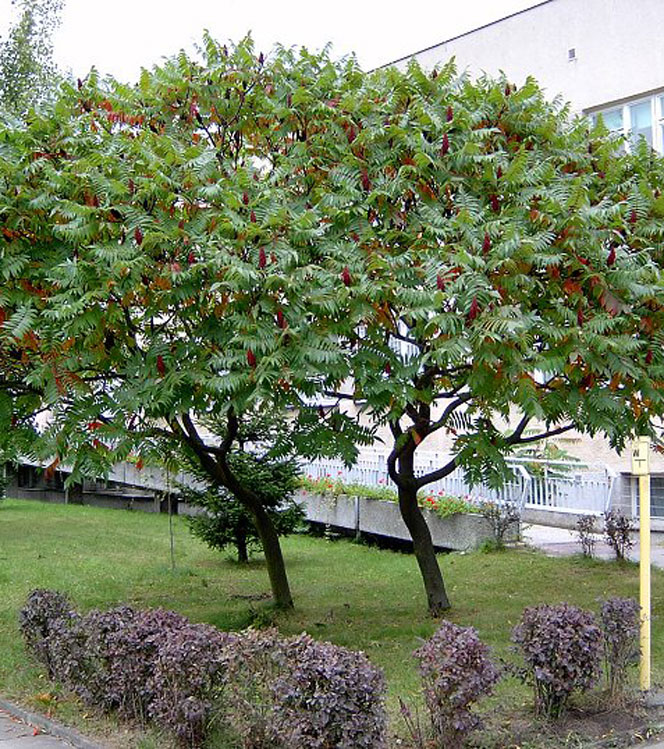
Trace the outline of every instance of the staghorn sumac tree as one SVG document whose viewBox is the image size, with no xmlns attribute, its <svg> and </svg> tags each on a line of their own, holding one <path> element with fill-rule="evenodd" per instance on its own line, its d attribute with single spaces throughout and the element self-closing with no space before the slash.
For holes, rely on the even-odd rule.
<svg viewBox="0 0 664 749">
<path fill-rule="evenodd" d="M 518 90 L 504 79 L 471 81 L 449 65 L 429 76 L 413 63 L 405 73 L 390 68 L 365 75 L 351 61 L 333 63 L 324 55 L 278 50 L 266 60 L 245 42 L 229 51 L 207 39 L 201 64 L 182 55 L 143 75 L 135 88 L 90 76 L 79 89 L 65 87 L 51 114 L 0 132 L 2 176 L 5 182 L 0 215 L 6 230 L 2 259 L 5 335 L 34 342 L 25 383 L 46 394 L 54 416 L 45 440 L 55 456 L 74 455 L 76 469 L 94 471 L 102 463 L 178 448 L 197 460 L 206 472 L 245 504 L 262 538 L 276 599 L 287 606 L 290 595 L 276 535 L 251 488 L 239 484 L 226 459 L 252 409 L 294 406 L 298 414 L 289 443 L 312 454 L 339 453 L 350 460 L 364 432 L 353 419 L 381 427 L 391 450 L 388 463 L 433 614 L 450 606 L 428 529 L 417 504 L 417 491 L 462 466 L 473 480 L 503 481 L 507 472 L 505 457 L 514 448 L 573 429 L 606 436 L 617 449 L 635 432 L 652 432 L 652 419 L 663 412 L 662 291 L 660 276 L 664 210 L 662 162 L 643 145 L 623 156 L 600 121 L 594 126 L 544 97 L 532 79 Z M 415 475 L 416 451 L 437 433 L 452 439 L 449 461 L 424 475 Z M 346 411 L 314 405 L 321 395 L 350 405 Z"/>
<path fill-rule="evenodd" d="M 337 341 L 342 320 L 339 302 L 321 260 L 327 251 L 319 191 L 327 173 L 311 164 L 310 153 L 323 152 L 337 113 L 325 102 L 360 78 L 353 61 L 332 64 L 327 57 L 277 50 L 268 62 L 247 40 L 228 50 L 206 37 L 200 63 L 183 54 L 142 75 L 136 87 L 99 79 L 94 70 L 75 86 L 63 85 L 61 99 L 22 125 L 6 125 L 0 132 L 0 169 L 5 182 L 0 208 L 4 234 L 0 266 L 5 280 L 0 299 L 4 341 L 29 343 L 22 382 L 39 392 L 50 409 L 50 420 L 41 437 L 42 451 L 72 464 L 73 475 L 99 474 L 119 460 L 193 459 L 211 482 L 226 489 L 242 504 L 254 523 L 264 551 L 275 603 L 288 608 L 292 601 L 277 532 L 251 481 L 241 480 L 228 457 L 240 448 L 242 427 L 257 410 L 277 411 L 296 404 L 297 414 L 270 449 L 277 452 L 341 453 L 350 461 L 364 431 L 337 412 L 307 405 L 322 385 L 337 387 L 350 370 Z"/>
<path fill-rule="evenodd" d="M 662 414 L 664 288 L 659 274 L 664 253 L 664 163 L 642 143 L 630 156 L 619 156 L 618 143 L 600 123 L 573 116 L 557 102 L 548 103 L 533 79 L 518 89 L 504 79 L 458 77 L 452 63 L 428 75 L 413 62 L 405 73 L 390 68 L 367 76 L 346 111 L 346 154 L 330 172 L 339 248 L 337 287 L 348 308 L 348 336 L 353 386 L 340 395 L 356 402 L 360 412 L 385 427 L 389 472 L 398 489 L 401 514 L 411 533 L 431 612 L 437 614 L 450 605 L 427 527 L 417 503 L 417 491 L 461 467 L 472 481 L 502 482 L 508 474 L 506 458 L 514 448 L 572 430 L 605 437 L 619 450 L 634 433 L 652 433 L 652 419 Z M 448 461 L 421 475 L 415 472 L 415 455 L 435 435 L 446 435 L 451 445 Z"/>
</svg>

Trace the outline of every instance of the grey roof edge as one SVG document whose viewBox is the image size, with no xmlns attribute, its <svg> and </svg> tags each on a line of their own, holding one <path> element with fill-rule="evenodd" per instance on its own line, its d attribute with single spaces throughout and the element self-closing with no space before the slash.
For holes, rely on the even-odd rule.
<svg viewBox="0 0 664 749">
<path fill-rule="evenodd" d="M 384 68 L 389 67 L 398 63 L 409 60 L 423 53 L 470 35 L 482 30 L 498 24 L 515 17 L 529 12 L 542 6 L 555 2 L 555 0 L 542 0 L 542 1 L 522 10 L 518 11 L 475 28 L 426 47 L 396 59 L 375 67 L 374 70 L 378 70 Z"/>
</svg>

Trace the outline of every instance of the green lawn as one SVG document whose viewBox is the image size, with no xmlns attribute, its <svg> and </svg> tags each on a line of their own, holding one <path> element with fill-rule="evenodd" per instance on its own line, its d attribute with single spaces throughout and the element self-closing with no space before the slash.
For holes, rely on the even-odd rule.
<svg viewBox="0 0 664 749">
<path fill-rule="evenodd" d="M 167 516 L 8 500 L 0 503 L 0 692 L 5 696 L 44 710 L 44 693 L 58 695 L 49 706 L 59 718 L 85 727 L 85 709 L 44 680 L 43 672 L 26 655 L 17 629 L 17 613 L 30 590 L 38 586 L 67 592 L 82 610 L 125 602 L 137 606 L 160 606 L 174 609 L 198 621 L 206 621 L 225 629 L 238 629 L 273 616 L 266 598 L 269 590 L 265 569 L 259 560 L 243 568 L 191 538 L 183 519 L 175 518 L 175 572 L 170 569 L 168 520 Z M 276 623 L 283 633 L 310 632 L 313 636 L 365 651 L 373 661 L 385 669 L 390 687 L 390 710 L 395 715 L 398 694 L 413 700 L 418 682 L 411 653 L 436 625 L 426 614 L 420 579 L 413 556 L 340 541 L 334 542 L 298 535 L 283 542 L 297 610 L 277 616 Z M 459 624 L 473 625 L 500 656 L 509 656 L 509 633 L 526 605 L 566 601 L 597 610 L 599 597 L 638 595 L 638 570 L 635 566 L 585 560 L 579 557 L 555 560 L 526 549 L 505 552 L 441 555 L 441 563 L 454 608 L 449 617 Z M 653 575 L 653 656 L 655 681 L 664 677 L 664 634 L 661 614 L 664 603 L 664 575 L 656 570 Z M 530 694 L 512 679 L 503 682 L 492 703 L 522 704 Z"/>
</svg>

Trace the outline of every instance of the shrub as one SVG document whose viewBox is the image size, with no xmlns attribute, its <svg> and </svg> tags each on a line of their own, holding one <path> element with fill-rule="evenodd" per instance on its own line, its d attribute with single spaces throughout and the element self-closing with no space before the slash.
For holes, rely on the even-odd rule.
<svg viewBox="0 0 664 749">
<path fill-rule="evenodd" d="M 383 704 L 385 684 L 382 672 L 371 664 L 363 654 L 327 643 L 320 643 L 305 635 L 285 640 L 273 629 L 260 631 L 247 630 L 240 636 L 230 654 L 225 697 L 226 721 L 242 746 L 314 749 L 369 747 L 379 749 L 385 745 L 386 714 Z"/>
<path fill-rule="evenodd" d="M 303 634 L 285 642 L 286 669 L 277 677 L 272 687 L 275 703 L 274 728 L 283 747 L 300 747 L 308 749 L 326 749 L 331 746 L 340 749 L 379 749 L 387 744 L 385 737 L 387 718 L 383 702 L 385 689 L 385 681 L 382 671 L 371 664 L 364 654 L 325 642 L 317 642 L 307 635 Z"/>
<path fill-rule="evenodd" d="M 498 549 L 503 549 L 505 545 L 505 537 L 511 526 L 520 524 L 521 514 L 517 505 L 512 502 L 496 502 L 485 500 L 480 502 L 479 507 L 480 514 L 488 521 L 492 529 L 496 547 Z"/>
<path fill-rule="evenodd" d="M 627 554 L 633 545 L 631 534 L 634 529 L 631 519 L 620 512 L 616 510 L 611 510 L 604 513 L 604 533 L 607 544 L 613 549 L 618 561 L 624 561 Z"/>
<path fill-rule="evenodd" d="M 76 615 L 67 597 L 57 592 L 43 589 L 35 589 L 29 594 L 25 605 L 19 613 L 19 626 L 27 646 L 39 661 L 46 665 L 50 676 L 54 677 L 49 638 L 54 626 L 61 620 L 68 621 Z"/>
<path fill-rule="evenodd" d="M 279 746 L 278 738 L 274 729 L 273 718 L 275 706 L 271 685 L 280 677 L 287 667 L 287 660 L 284 640 L 279 635 L 276 629 L 270 628 L 262 630 L 251 629 L 244 631 L 229 654 L 227 677 L 227 698 L 224 703 L 225 713 L 223 718 L 237 738 L 238 745 L 250 747 L 266 747 Z"/>
<path fill-rule="evenodd" d="M 489 649 L 479 638 L 475 629 L 458 626 L 448 621 L 443 621 L 439 629 L 414 654 L 419 662 L 419 672 L 422 680 L 425 702 L 429 712 L 436 741 L 443 747 L 462 747 L 467 735 L 480 725 L 480 719 L 472 710 L 473 705 L 482 696 L 490 693 L 499 677 L 499 673 L 489 658 Z"/>
<path fill-rule="evenodd" d="M 576 532 L 577 538 L 582 548 L 582 553 L 584 557 L 593 558 L 596 541 L 595 536 L 596 531 L 595 524 L 595 517 L 591 515 L 584 515 L 579 518 L 576 524 Z"/>
<path fill-rule="evenodd" d="M 239 636 L 221 632 L 213 627 L 202 624 L 189 624 L 181 628 L 167 629 L 157 651 L 148 691 L 152 696 L 148 709 L 151 718 L 174 733 L 186 746 L 200 746 L 204 741 L 211 718 L 214 704 L 220 700 L 226 675 L 229 648 L 236 643 Z"/>
<path fill-rule="evenodd" d="M 604 641 L 604 652 L 609 691 L 613 698 L 617 698 L 624 690 L 629 666 L 638 663 L 640 651 L 639 644 L 640 620 L 640 606 L 635 599 L 617 598 L 606 599 L 603 604 L 600 617 Z"/>
<path fill-rule="evenodd" d="M 576 690 L 586 691 L 596 683 L 599 672 L 602 642 L 602 634 L 592 613 L 567 604 L 554 605 L 542 605 L 525 609 L 521 621 L 512 631 L 512 639 L 517 645 L 525 662 L 525 668 L 520 672 L 524 681 L 531 683 L 534 689 L 536 713 L 555 719 L 562 713 L 571 694 Z"/>
<path fill-rule="evenodd" d="M 87 678 L 83 693 L 88 692 L 92 701 L 108 709 L 117 709 L 125 716 L 145 721 L 149 704 L 153 701 L 152 682 L 159 648 L 169 632 L 185 628 L 189 620 L 175 612 L 158 609 L 135 612 L 127 607 L 120 607 L 106 612 L 93 612 L 83 621 L 90 639 Z"/>
<path fill-rule="evenodd" d="M 106 611 L 92 610 L 83 618 L 82 623 L 85 639 L 85 650 L 75 690 L 85 701 L 108 711 L 119 708 L 123 702 L 123 693 L 114 670 L 115 641 L 121 633 L 138 614 L 135 610 L 127 606 L 119 606 Z"/>
</svg>

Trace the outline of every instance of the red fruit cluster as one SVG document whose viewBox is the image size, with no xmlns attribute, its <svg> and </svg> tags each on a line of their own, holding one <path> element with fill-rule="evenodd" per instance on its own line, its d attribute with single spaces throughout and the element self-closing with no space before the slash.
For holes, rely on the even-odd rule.
<svg viewBox="0 0 664 749">
<path fill-rule="evenodd" d="M 262 270 L 266 267 L 267 260 L 266 258 L 266 254 L 264 248 L 260 248 L 259 253 L 258 267 Z"/>
<path fill-rule="evenodd" d="M 454 114 L 453 113 L 453 108 L 450 104 L 447 108 L 446 118 L 447 122 L 451 122 L 453 119 Z"/>
<path fill-rule="evenodd" d="M 277 319 L 277 322 L 280 328 L 285 329 L 287 326 L 287 322 L 286 322 L 284 314 L 281 308 L 278 308 L 277 311 L 276 315 Z"/>
<path fill-rule="evenodd" d="M 253 369 L 256 365 L 256 359 L 255 355 L 251 349 L 247 351 L 247 362 L 249 366 Z"/>
<path fill-rule="evenodd" d="M 136 226 L 134 233 L 134 238 L 136 242 L 139 246 L 142 244 L 143 238 L 143 234 L 140 228 Z"/>
<path fill-rule="evenodd" d="M 469 309 L 468 316 L 468 321 L 472 321 L 476 318 L 479 313 L 479 306 L 477 298 L 474 296 Z"/>
<path fill-rule="evenodd" d="M 442 144 L 440 151 L 441 156 L 445 156 L 449 151 L 450 146 L 449 139 L 449 138 L 446 132 L 443 137 Z"/>
<path fill-rule="evenodd" d="M 158 355 L 156 361 L 157 369 L 160 376 L 162 377 L 165 375 L 166 371 L 165 363 L 162 355 Z"/>
<path fill-rule="evenodd" d="M 616 252 L 615 247 L 611 247 L 611 249 L 607 258 L 607 266 L 611 267 L 615 262 L 616 260 Z"/>
<path fill-rule="evenodd" d="M 352 282 L 351 275 L 348 266 L 345 266 L 341 274 L 341 277 L 343 282 L 346 287 L 350 286 Z"/>
<path fill-rule="evenodd" d="M 490 237 L 488 233 L 485 233 L 483 241 L 482 250 L 484 254 L 486 254 L 490 251 L 491 247 L 491 241 Z"/>
<path fill-rule="evenodd" d="M 242 201 L 245 206 L 249 204 L 249 197 L 247 192 L 246 191 L 243 193 L 242 200 Z"/>
</svg>

